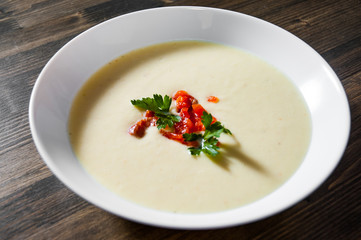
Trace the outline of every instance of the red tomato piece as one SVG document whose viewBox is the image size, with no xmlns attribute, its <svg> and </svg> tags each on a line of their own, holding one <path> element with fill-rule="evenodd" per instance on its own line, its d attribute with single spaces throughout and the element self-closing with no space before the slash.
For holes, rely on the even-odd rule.
<svg viewBox="0 0 361 240">
<path fill-rule="evenodd" d="M 146 117 L 154 117 L 154 113 L 155 114 L 153 111 L 147 110 L 144 115 Z"/>
<path fill-rule="evenodd" d="M 199 104 L 193 104 L 192 107 L 193 111 L 195 115 L 196 116 L 200 118 L 202 118 L 200 117 L 204 114 L 202 113 L 206 110 Z"/>
<path fill-rule="evenodd" d="M 189 110 L 191 109 L 187 108 L 183 108 L 180 110 L 180 114 L 181 118 L 190 118 L 190 115 Z"/>
<path fill-rule="evenodd" d="M 194 129 L 194 125 L 192 121 L 188 118 L 184 118 L 179 122 L 174 124 L 175 132 L 175 133 L 182 134 L 186 133 L 190 133 L 194 132 L 193 129 Z"/>
<path fill-rule="evenodd" d="M 218 103 L 219 102 L 219 98 L 214 96 L 209 96 L 207 99 L 208 102 Z"/>
<path fill-rule="evenodd" d="M 179 96 L 176 100 L 176 106 L 178 111 L 183 108 L 188 108 L 192 106 L 192 100 L 191 98 L 193 97 L 187 96 Z"/>
<path fill-rule="evenodd" d="M 145 130 L 149 127 L 150 123 L 151 122 L 147 120 L 149 119 L 141 119 L 135 124 L 129 128 L 128 132 L 129 134 L 140 138 L 144 136 L 145 132 Z"/>
<path fill-rule="evenodd" d="M 182 90 L 177 91 L 173 96 L 174 101 L 175 100 L 180 96 L 185 96 L 189 95 L 186 91 Z"/>
</svg>

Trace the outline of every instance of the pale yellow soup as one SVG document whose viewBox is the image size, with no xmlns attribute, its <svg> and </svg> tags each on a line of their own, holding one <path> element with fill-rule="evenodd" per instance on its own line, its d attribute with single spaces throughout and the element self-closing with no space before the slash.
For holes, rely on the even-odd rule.
<svg viewBox="0 0 361 240">
<path fill-rule="evenodd" d="M 167 43 L 151 46 L 128 53 L 110 62 L 94 74 L 80 90 L 74 101 L 69 118 L 69 133 L 74 152 L 85 169 L 104 186 L 127 200 L 155 209 L 174 212 L 191 213 L 212 212 L 235 208 L 260 199 L 284 184 L 300 165 L 309 147 L 311 129 L 309 112 L 301 95 L 288 78 L 268 63 L 246 52 L 219 44 L 191 41 Z M 154 93 L 172 96 L 177 90 L 184 90 L 196 98 L 203 107 L 232 132 L 232 136 L 224 135 L 220 138 L 222 148 L 218 157 L 212 159 L 203 154 L 197 157 L 190 155 L 186 146 L 166 138 L 160 134 L 156 127 L 150 127 L 143 138 L 137 138 L 128 134 L 128 128 L 142 118 L 142 111 L 131 104 L 130 100 L 151 97 Z M 206 101 L 209 96 L 219 97 L 218 104 Z"/>
</svg>

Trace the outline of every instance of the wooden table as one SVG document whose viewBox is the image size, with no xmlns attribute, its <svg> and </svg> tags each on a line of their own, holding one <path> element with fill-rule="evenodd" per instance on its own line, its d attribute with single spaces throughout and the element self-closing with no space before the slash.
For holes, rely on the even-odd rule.
<svg viewBox="0 0 361 240">
<path fill-rule="evenodd" d="M 63 0 L 56 1 L 38 0 L 1 0 L 0 5 L 0 130 L 0 239 L 361 239 L 361 65 L 361 0 L 351 0 L 299 1 L 293 0 L 270 1 L 235 0 L 221 1 L 203 0 L 83 0 L 79 1 Z M 164 229 L 147 226 L 125 220 L 108 213 L 92 205 L 80 198 L 64 186 L 48 169 L 38 154 L 31 136 L 28 121 L 28 106 L 31 92 L 38 75 L 46 63 L 64 44 L 83 31 L 103 21 L 122 14 L 146 8 L 168 6 L 173 5 L 196 5 L 223 8 L 251 15 L 273 23 L 291 32 L 305 41 L 325 58 L 339 77 L 348 95 L 352 117 L 352 127 L 348 147 L 338 167 L 322 186 L 311 195 L 296 205 L 281 213 L 258 222 L 226 229 L 199 231 L 185 231 Z"/>
</svg>

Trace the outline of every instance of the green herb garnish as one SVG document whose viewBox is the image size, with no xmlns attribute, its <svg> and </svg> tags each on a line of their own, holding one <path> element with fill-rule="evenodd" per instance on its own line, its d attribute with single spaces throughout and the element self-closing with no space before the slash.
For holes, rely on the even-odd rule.
<svg viewBox="0 0 361 240">
<path fill-rule="evenodd" d="M 205 127 L 205 131 L 203 135 L 198 133 L 199 134 L 193 133 L 189 134 L 187 133 L 183 134 L 183 139 L 186 141 L 200 141 L 200 145 L 197 147 L 192 147 L 188 148 L 188 149 L 192 155 L 198 155 L 202 152 L 210 156 L 216 156 L 219 152 L 219 147 L 217 146 L 219 142 L 218 138 L 219 138 L 221 133 L 224 133 L 232 135 L 231 131 L 223 126 L 222 126 L 220 122 L 218 121 L 212 124 L 213 116 L 204 111 L 202 117 L 201 121 Z"/>
<path fill-rule="evenodd" d="M 156 117 L 158 117 L 157 124 L 157 128 L 159 129 L 166 128 L 166 126 L 173 127 L 174 123 L 180 121 L 181 117 L 170 113 L 169 110 L 172 100 L 173 99 L 166 95 L 165 94 L 164 99 L 161 95 L 157 94 L 153 94 L 153 98 L 148 97 L 137 100 L 130 100 L 133 105 L 143 109 L 152 111 L 154 112 Z"/>
</svg>

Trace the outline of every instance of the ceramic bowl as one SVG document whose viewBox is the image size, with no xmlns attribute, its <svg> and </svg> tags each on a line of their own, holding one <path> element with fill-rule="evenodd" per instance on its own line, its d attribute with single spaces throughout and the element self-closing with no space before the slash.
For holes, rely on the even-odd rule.
<svg viewBox="0 0 361 240">
<path fill-rule="evenodd" d="M 347 99 L 343 88 L 335 73 L 321 56 L 307 44 L 292 34 L 272 24 L 248 15 L 220 9 L 197 7 L 167 7 L 144 10 L 120 16 L 99 24 L 76 37 L 59 50 L 46 65 L 37 79 L 31 96 L 29 112 L 31 132 L 38 151 L 49 168 L 64 184 L 81 197 L 100 208 L 127 219 L 146 224 L 163 227 L 182 229 L 205 229 L 226 227 L 248 223 L 265 218 L 288 208 L 303 199 L 323 183 L 335 168 L 341 158 L 346 146 L 350 129 L 350 114 Z M 238 208 L 220 212 L 201 214 L 178 214 L 150 209 L 125 200 L 102 187 L 87 174 L 74 155 L 68 138 L 67 125 L 69 112 L 74 96 L 87 79 L 102 66 L 119 56 L 132 50 L 158 43 L 176 40 L 198 40 L 209 41 L 232 46 L 251 52 L 273 65 L 290 78 L 299 89 L 305 100 L 311 114 L 312 132 L 310 147 L 304 160 L 298 169 L 290 179 L 275 191 L 260 200 Z"/>
</svg>

